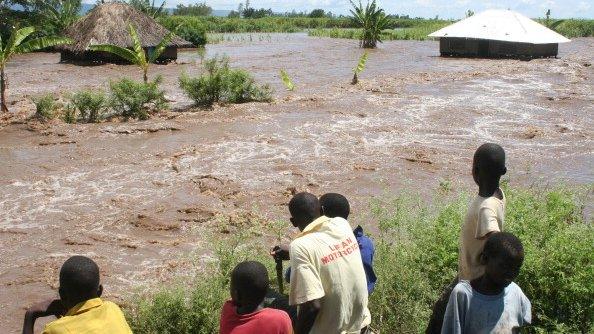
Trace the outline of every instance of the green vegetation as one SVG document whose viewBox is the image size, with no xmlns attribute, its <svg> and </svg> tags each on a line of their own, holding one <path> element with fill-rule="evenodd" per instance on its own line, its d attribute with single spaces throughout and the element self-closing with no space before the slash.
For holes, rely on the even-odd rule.
<svg viewBox="0 0 594 334">
<path fill-rule="evenodd" d="M 73 124 L 77 122 L 77 111 L 75 106 L 69 103 L 65 105 L 63 110 L 62 113 L 62 117 L 61 117 L 64 122 L 69 124 Z"/>
<path fill-rule="evenodd" d="M 9 60 L 15 55 L 34 51 L 61 44 L 66 44 L 72 42 L 68 39 L 59 37 L 43 37 L 32 39 L 27 38 L 35 32 L 35 27 L 26 27 L 19 29 L 14 29 L 11 34 L 8 40 L 4 43 L 0 35 L 0 108 L 1 112 L 9 112 L 6 103 L 6 82 L 5 67 Z"/>
<path fill-rule="evenodd" d="M 469 199 L 467 195 L 457 196 L 443 188 L 436 203 L 428 204 L 415 196 L 403 196 L 387 202 L 376 202 L 371 209 L 378 221 L 379 232 L 375 237 L 376 247 L 375 268 L 379 278 L 376 288 L 370 299 L 370 307 L 373 318 L 372 326 L 375 331 L 383 333 L 417 333 L 423 331 L 429 318 L 432 305 L 456 274 L 460 226 L 466 212 Z M 526 259 L 520 275 L 516 281 L 532 302 L 534 323 L 527 331 L 531 333 L 563 332 L 568 333 L 586 333 L 594 331 L 594 263 L 591 257 L 594 250 L 594 226 L 582 217 L 582 194 L 562 189 L 547 190 L 537 189 L 507 189 L 508 201 L 505 229 L 519 236 L 524 243 Z M 231 236 L 214 245 L 216 261 L 206 264 L 190 288 L 186 279 L 175 288 L 165 288 L 152 295 L 142 295 L 135 300 L 127 315 L 134 333 L 212 333 L 217 331 L 220 308 L 228 297 L 228 273 L 235 264 L 246 259 L 256 259 L 266 264 L 272 279 L 275 274 L 273 261 L 268 256 L 268 247 L 261 242 L 261 237 L 277 238 L 276 227 L 253 221 L 232 231 Z"/>
<path fill-rule="evenodd" d="M 129 79 L 125 79 L 110 82 L 111 96 L 110 106 L 117 115 L 121 115 L 126 119 L 133 118 L 143 120 L 148 119 L 151 112 L 161 110 L 167 107 L 163 91 L 158 88 L 162 81 L 162 77 L 157 77 L 153 82 L 137 82 Z"/>
<path fill-rule="evenodd" d="M 38 26 L 43 29 L 43 35 L 59 35 L 78 19 L 78 14 L 81 9 L 81 0 L 66 0 L 62 1 L 54 0 L 37 1 L 38 10 Z"/>
<path fill-rule="evenodd" d="M 158 22 L 171 31 L 175 32 L 176 35 L 190 42 L 196 46 L 204 46 L 207 42 L 207 26 L 201 18 L 190 16 L 165 16 L 158 19 Z"/>
<path fill-rule="evenodd" d="M 289 92 L 290 91 L 294 91 L 295 87 L 294 83 L 293 83 L 288 74 L 284 69 L 281 69 L 280 72 L 280 76 L 283 83 Z"/>
<path fill-rule="evenodd" d="M 151 0 L 129 0 L 124 2 L 128 3 L 131 6 L 135 8 L 139 11 L 153 18 L 156 18 L 166 14 L 166 10 L 165 6 L 166 2 L 164 0 L 158 7 L 155 3 L 155 0 L 149 1 Z"/>
<path fill-rule="evenodd" d="M 209 16 L 212 12 L 212 8 L 204 2 L 203 3 L 193 4 L 187 6 L 180 4 L 178 4 L 173 14 L 176 15 L 199 16 Z"/>
<path fill-rule="evenodd" d="M 437 20 L 439 21 L 420 21 L 415 25 L 406 27 L 384 30 L 381 32 L 380 36 L 381 40 L 425 40 L 429 39 L 428 35 L 433 32 L 442 28 L 452 23 L 451 21 Z M 309 36 L 351 39 L 356 39 L 361 40 L 363 37 L 363 31 L 360 29 L 334 29 L 317 29 L 309 31 Z"/>
<path fill-rule="evenodd" d="M 358 76 L 365 68 L 368 58 L 368 52 L 364 52 L 364 53 L 360 58 L 357 65 L 353 70 L 354 76 L 352 80 L 352 84 L 355 85 L 358 83 Z"/>
<path fill-rule="evenodd" d="M 100 121 L 107 106 L 107 99 L 106 95 L 103 91 L 91 90 L 85 90 L 75 93 L 71 100 L 72 105 L 78 110 L 80 119 L 82 122 L 93 123 Z M 70 115 L 67 111 L 64 115 Z"/>
<path fill-rule="evenodd" d="M 34 105 L 35 103 L 36 111 L 35 116 L 43 120 L 52 119 L 57 108 L 54 96 L 51 94 L 46 94 L 44 95 L 33 99 Z"/>
<path fill-rule="evenodd" d="M 140 67 L 143 72 L 143 79 L 145 83 L 148 83 L 148 71 L 150 63 L 156 62 L 167 46 L 173 37 L 174 33 L 170 31 L 149 54 L 148 58 L 136 31 L 133 25 L 129 23 L 129 33 L 134 45 L 133 50 L 130 49 L 110 44 L 98 45 L 91 45 L 89 49 L 93 51 L 97 51 L 108 52 L 118 56 L 127 61 Z"/>
<path fill-rule="evenodd" d="M 594 20 L 578 19 L 567 19 L 565 20 L 556 20 L 553 22 L 555 26 L 551 28 L 562 35 L 568 38 L 585 37 L 594 37 Z M 541 19 L 539 23 L 544 23 Z"/>
<path fill-rule="evenodd" d="M 258 86 L 253 78 L 247 71 L 229 68 L 229 60 L 226 56 L 221 59 L 215 58 L 205 61 L 206 73 L 198 77 L 192 78 L 184 74 L 180 78 L 180 86 L 189 97 L 199 106 L 211 106 L 215 103 L 219 102 L 230 103 L 242 103 L 255 101 L 264 102 L 271 101 L 271 90 L 268 85 Z"/>
<path fill-rule="evenodd" d="M 353 16 L 353 20 L 362 31 L 360 38 L 360 47 L 365 48 L 374 48 L 377 46 L 377 42 L 382 42 L 381 36 L 382 31 L 388 28 L 389 21 L 383 10 L 376 5 L 376 0 L 367 3 L 366 7 L 364 8 L 360 0 L 358 6 L 351 0 L 352 8 L 351 13 Z"/>
</svg>

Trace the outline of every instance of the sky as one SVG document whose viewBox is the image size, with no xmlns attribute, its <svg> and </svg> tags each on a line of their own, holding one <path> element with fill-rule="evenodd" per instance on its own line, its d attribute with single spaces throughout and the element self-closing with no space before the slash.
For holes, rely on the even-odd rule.
<svg viewBox="0 0 594 334">
<path fill-rule="evenodd" d="M 594 18 L 594 0 L 469 0 L 377 0 L 388 14 L 407 14 L 413 17 L 422 17 L 433 18 L 437 15 L 441 18 L 462 18 L 468 9 L 478 12 L 489 8 L 512 9 L 532 18 L 543 17 L 547 9 L 551 9 L 552 17 L 559 18 Z M 274 12 L 301 11 L 310 11 L 316 8 L 320 8 L 331 11 L 336 14 L 347 14 L 350 7 L 349 0 L 251 0 L 252 6 L 256 8 L 272 8 Z M 208 5 L 217 10 L 229 10 L 237 8 L 238 3 L 246 0 L 205 0 Z M 186 4 L 203 2 L 204 0 L 167 0 L 167 7 L 175 7 L 178 3 Z"/>
</svg>

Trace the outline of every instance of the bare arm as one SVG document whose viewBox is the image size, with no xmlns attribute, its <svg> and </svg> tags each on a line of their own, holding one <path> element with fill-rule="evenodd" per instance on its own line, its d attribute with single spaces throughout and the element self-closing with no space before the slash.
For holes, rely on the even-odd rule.
<svg viewBox="0 0 594 334">
<path fill-rule="evenodd" d="M 316 299 L 299 305 L 299 310 L 296 323 L 295 334 L 308 334 L 313 326 L 316 318 L 320 310 L 321 306 L 320 299 Z"/>
<path fill-rule="evenodd" d="M 34 334 L 34 325 L 37 318 L 49 316 L 53 315 L 57 317 L 64 315 L 66 311 L 60 300 L 56 299 L 50 299 L 34 305 L 27 310 L 25 314 L 22 334 Z"/>
</svg>

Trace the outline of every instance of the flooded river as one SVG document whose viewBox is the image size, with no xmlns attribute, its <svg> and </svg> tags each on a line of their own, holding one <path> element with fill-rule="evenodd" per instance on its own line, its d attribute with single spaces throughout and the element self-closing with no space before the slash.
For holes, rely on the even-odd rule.
<svg viewBox="0 0 594 334">
<path fill-rule="evenodd" d="M 71 254 L 85 254 L 99 261 L 108 298 L 121 302 L 133 286 L 160 284 L 179 272 L 192 272 L 190 253 L 208 255 L 205 233 L 215 230 L 220 222 L 245 219 L 286 220 L 285 205 L 293 192 L 307 190 L 320 194 L 331 191 L 344 193 L 354 203 L 354 220 L 373 228 L 368 208 L 371 198 L 408 192 L 432 193 L 443 180 L 449 180 L 456 191 L 471 190 L 470 164 L 474 149 L 486 140 L 499 143 L 508 151 L 508 178 L 512 185 L 553 184 L 585 185 L 594 183 L 594 38 L 577 39 L 561 47 L 560 58 L 529 61 L 439 58 L 437 42 L 391 41 L 370 52 L 368 64 L 357 86 L 350 85 L 352 70 L 361 54 L 356 41 L 307 37 L 302 34 L 275 34 L 229 39 L 207 47 L 207 56 L 228 54 L 232 65 L 252 71 L 259 82 L 272 84 L 276 91 L 273 104 L 254 103 L 185 112 L 190 103 L 177 86 L 180 73 L 197 74 L 201 69 L 198 52 L 182 51 L 178 63 L 151 67 L 150 76 L 163 75 L 167 95 L 174 110 L 141 122 L 68 125 L 57 122 L 44 125 L 4 118 L 0 130 L 0 305 L 4 305 L 0 325 L 8 333 L 19 332 L 25 307 L 35 301 L 56 295 L 58 267 Z M 8 66 L 10 107 L 16 115 L 28 115 L 34 110 L 29 98 L 46 92 L 65 93 L 85 88 L 106 88 L 110 79 L 125 77 L 142 78 L 136 67 L 119 65 L 81 66 L 58 63 L 60 55 L 38 53 L 20 56 Z M 286 69 L 297 87 L 293 93 L 285 91 L 277 73 Z"/>
</svg>

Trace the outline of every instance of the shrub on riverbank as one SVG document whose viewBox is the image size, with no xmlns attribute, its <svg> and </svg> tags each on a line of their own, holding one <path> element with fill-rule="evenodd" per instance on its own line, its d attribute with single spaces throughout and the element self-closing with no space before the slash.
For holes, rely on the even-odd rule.
<svg viewBox="0 0 594 334">
<path fill-rule="evenodd" d="M 594 250 L 594 230 L 591 224 L 583 220 L 581 201 L 576 193 L 565 190 L 541 190 L 507 189 L 508 201 L 505 229 L 519 236 L 525 245 L 526 259 L 517 282 L 532 302 L 534 324 L 527 331 L 535 333 L 556 331 L 588 333 L 594 329 L 594 280 L 594 264 L 591 257 Z M 375 235 L 376 247 L 375 267 L 379 278 L 376 288 L 370 299 L 370 307 L 373 317 L 372 328 L 383 333 L 399 333 L 422 332 L 429 318 L 432 305 L 443 289 L 456 276 L 459 232 L 469 201 L 469 196 L 440 196 L 436 203 L 430 205 L 414 197 L 401 197 L 389 202 L 375 203 L 373 211 L 378 220 L 379 233 Z M 267 256 L 267 247 L 260 242 L 262 233 L 275 235 L 270 229 L 257 224 L 249 229 L 239 228 L 237 235 L 230 237 L 234 241 L 224 240 L 216 244 L 214 261 L 198 274 L 192 287 L 183 281 L 183 287 L 164 289 L 153 295 L 140 296 L 129 310 L 127 316 L 135 333 L 211 333 L 217 331 L 220 308 L 228 296 L 228 273 L 235 264 L 246 259 L 256 259 L 268 265 L 272 284 L 274 285 L 274 264 Z"/>
<path fill-rule="evenodd" d="M 211 106 L 215 103 L 219 102 L 230 103 L 243 103 L 256 101 L 261 102 L 268 102 L 272 100 L 270 87 L 268 85 L 258 86 L 255 82 L 254 78 L 246 71 L 238 69 L 231 69 L 229 66 L 229 60 L 227 57 L 210 59 L 205 62 L 206 73 L 194 78 L 192 78 L 184 74 L 180 77 L 180 86 L 184 91 L 194 102 L 197 106 Z"/>
<path fill-rule="evenodd" d="M 71 100 L 72 105 L 78 110 L 80 120 L 89 123 L 94 123 L 99 121 L 103 118 L 103 114 L 107 105 L 107 99 L 105 93 L 100 90 L 85 90 L 75 93 Z M 66 113 L 67 116 L 70 113 Z"/>
<path fill-rule="evenodd" d="M 32 99 L 35 105 L 36 111 L 35 115 L 39 118 L 45 120 L 50 119 L 54 117 L 54 112 L 56 111 L 57 107 L 54 96 L 51 94 L 46 94 L 39 97 Z"/>
<path fill-rule="evenodd" d="M 110 106 L 116 115 L 120 115 L 126 119 L 133 118 L 143 120 L 148 119 L 151 112 L 161 110 L 168 107 L 164 96 L 164 92 L 159 88 L 162 78 L 158 76 L 154 81 L 146 83 L 142 82 L 138 82 L 128 79 L 122 79 L 118 81 L 114 81 L 110 82 L 111 95 Z"/>
</svg>

